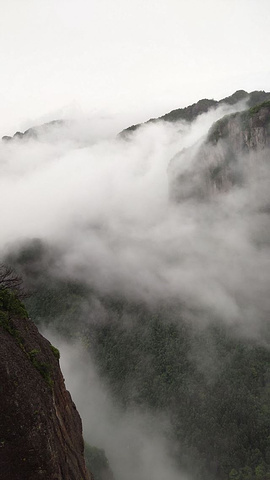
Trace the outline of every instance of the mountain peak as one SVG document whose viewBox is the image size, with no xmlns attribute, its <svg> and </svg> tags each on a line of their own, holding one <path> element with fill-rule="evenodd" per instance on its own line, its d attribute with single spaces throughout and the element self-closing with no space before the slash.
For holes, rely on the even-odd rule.
<svg viewBox="0 0 270 480">
<path fill-rule="evenodd" d="M 163 115 L 161 117 L 153 118 L 144 123 L 145 124 L 156 122 L 160 120 L 173 123 L 173 122 L 180 121 L 192 122 L 200 115 L 208 112 L 212 108 L 223 104 L 228 105 L 235 105 L 241 101 L 247 100 L 247 106 L 252 107 L 267 100 L 270 100 L 270 93 L 263 91 L 254 91 L 249 93 L 244 90 L 237 90 L 233 94 L 218 101 L 213 99 L 201 99 L 197 102 L 184 108 L 175 109 L 170 112 Z M 133 132 L 143 124 L 136 124 L 124 129 L 119 135 L 124 136 Z"/>
</svg>

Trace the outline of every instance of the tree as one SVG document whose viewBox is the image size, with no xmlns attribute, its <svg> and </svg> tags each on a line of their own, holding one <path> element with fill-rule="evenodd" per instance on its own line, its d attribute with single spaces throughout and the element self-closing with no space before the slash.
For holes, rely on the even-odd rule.
<svg viewBox="0 0 270 480">
<path fill-rule="evenodd" d="M 23 287 L 23 281 L 21 277 L 15 272 L 12 267 L 7 266 L 3 264 L 0 264 L 0 289 L 3 290 L 10 290 L 14 292 L 20 300 L 27 297 L 28 296 Z"/>
</svg>

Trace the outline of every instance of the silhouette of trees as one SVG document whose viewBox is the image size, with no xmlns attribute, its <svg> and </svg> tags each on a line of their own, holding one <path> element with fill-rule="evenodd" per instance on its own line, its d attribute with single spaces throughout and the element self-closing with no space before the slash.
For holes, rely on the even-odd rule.
<svg viewBox="0 0 270 480">
<path fill-rule="evenodd" d="M 28 296 L 23 286 L 23 282 L 22 278 L 18 275 L 12 267 L 2 264 L 0 264 L 0 289 L 3 290 L 10 290 L 14 292 L 20 300 L 27 297 Z"/>
</svg>

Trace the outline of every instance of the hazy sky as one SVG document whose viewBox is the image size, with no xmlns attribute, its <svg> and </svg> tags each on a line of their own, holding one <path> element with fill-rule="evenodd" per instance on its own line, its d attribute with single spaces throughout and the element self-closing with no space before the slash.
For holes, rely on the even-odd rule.
<svg viewBox="0 0 270 480">
<path fill-rule="evenodd" d="M 247 90 L 258 89 L 270 90 L 270 59 L 269 55 L 270 33 L 270 1 L 266 0 L 140 0 L 130 2 L 122 0 L 2 0 L 0 23 L 0 53 L 1 63 L 0 86 L 0 103 L 1 107 L 0 134 L 12 133 L 15 128 L 27 127 L 45 115 L 49 119 L 61 114 L 60 109 L 81 111 L 85 114 L 97 115 L 128 114 L 127 123 L 139 121 L 194 102 L 203 97 L 220 98 L 242 88 Z"/>
</svg>

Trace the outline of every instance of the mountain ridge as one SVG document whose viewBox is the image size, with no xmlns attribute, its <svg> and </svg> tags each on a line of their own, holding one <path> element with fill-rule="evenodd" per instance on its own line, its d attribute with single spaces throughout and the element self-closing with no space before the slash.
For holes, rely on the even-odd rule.
<svg viewBox="0 0 270 480">
<path fill-rule="evenodd" d="M 133 132 L 143 125 L 145 125 L 159 121 L 174 122 L 182 120 L 189 122 L 192 122 L 196 118 L 203 113 L 207 113 L 210 109 L 222 105 L 234 105 L 243 100 L 247 100 L 247 108 L 250 108 L 267 100 L 270 100 L 270 92 L 260 91 L 254 91 L 249 93 L 243 90 L 237 90 L 233 94 L 218 101 L 213 99 L 202 99 L 195 103 L 186 107 L 172 110 L 172 111 L 161 116 L 160 117 L 152 118 L 145 122 L 140 124 L 136 124 L 129 127 L 120 132 L 120 136 L 124 136 Z"/>
</svg>

